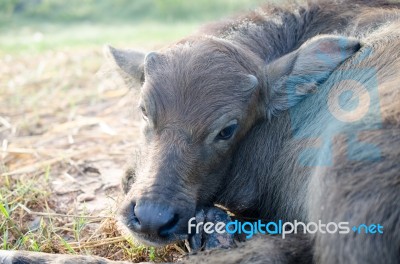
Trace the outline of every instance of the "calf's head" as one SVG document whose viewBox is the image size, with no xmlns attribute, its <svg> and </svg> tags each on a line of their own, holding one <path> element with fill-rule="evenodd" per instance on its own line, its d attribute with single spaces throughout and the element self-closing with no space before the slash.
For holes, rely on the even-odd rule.
<svg viewBox="0 0 400 264">
<path fill-rule="evenodd" d="M 211 206 L 229 178 L 229 169 L 236 147 L 256 123 L 295 104 L 301 96 L 296 96 L 288 101 L 282 87 L 286 77 L 294 75 L 304 76 L 312 72 L 325 71 L 329 74 L 310 76 L 309 87 L 313 87 L 328 77 L 330 72 L 359 48 L 358 42 L 350 39 L 343 48 L 338 49 L 340 40 L 335 37 L 325 36 L 305 44 L 295 51 L 266 66 L 263 60 L 250 51 L 225 40 L 209 37 L 188 40 L 163 51 L 150 53 L 146 55 L 133 51 L 125 51 L 109 48 L 108 55 L 119 68 L 120 72 L 130 84 L 141 84 L 141 97 L 138 110 L 142 113 L 144 141 L 137 168 L 134 172 L 133 184 L 127 192 L 126 200 L 121 213 L 122 221 L 135 237 L 149 245 L 161 245 L 186 238 L 188 220 L 195 215 L 196 209 L 202 206 Z M 310 57 L 312 52 L 322 48 L 333 58 L 329 66 Z M 337 52 L 345 53 L 341 57 Z"/>
</svg>

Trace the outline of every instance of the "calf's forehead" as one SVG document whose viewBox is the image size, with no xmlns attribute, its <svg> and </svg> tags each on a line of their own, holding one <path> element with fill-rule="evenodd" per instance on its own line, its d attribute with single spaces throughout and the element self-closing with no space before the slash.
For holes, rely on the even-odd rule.
<svg viewBox="0 0 400 264">
<path fill-rule="evenodd" d="M 207 129 L 213 125 L 221 116 L 225 116 L 235 118 L 241 114 L 241 109 L 245 107 L 247 102 L 246 98 L 242 95 L 234 92 L 231 88 L 236 83 L 224 82 L 209 83 L 205 82 L 192 84 L 186 84 L 181 82 L 169 83 L 166 82 L 149 84 L 144 87 L 147 94 L 147 99 L 153 107 L 153 113 L 157 126 L 161 127 L 173 124 L 183 127 L 194 128 L 198 130 Z"/>
<path fill-rule="evenodd" d="M 179 52 L 175 51 L 168 54 L 160 64 L 155 66 L 151 73 L 147 76 L 145 84 L 143 88 L 143 96 L 146 101 L 150 101 L 154 108 L 158 125 L 165 125 L 172 122 L 181 122 L 185 125 L 191 127 L 201 125 L 201 127 L 206 127 L 212 125 L 214 121 L 224 114 L 229 114 L 233 116 L 240 113 L 241 108 L 246 105 L 248 98 L 243 94 L 240 85 L 244 75 L 243 70 L 230 59 L 229 56 L 218 51 L 213 52 L 209 51 L 202 55 L 198 54 L 199 50 L 193 49 L 184 49 Z"/>
</svg>

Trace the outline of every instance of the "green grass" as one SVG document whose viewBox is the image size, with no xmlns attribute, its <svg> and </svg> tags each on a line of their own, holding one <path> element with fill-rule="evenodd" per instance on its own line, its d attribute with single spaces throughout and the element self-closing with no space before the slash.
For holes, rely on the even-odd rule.
<svg viewBox="0 0 400 264">
<path fill-rule="evenodd" d="M 0 55 L 9 54 L 27 54 L 38 53 L 50 50 L 87 48 L 100 47 L 105 44 L 116 45 L 141 47 L 145 49 L 149 47 L 158 46 L 181 38 L 193 32 L 200 24 L 193 23 L 183 23 L 167 24 L 153 23 L 114 25 L 91 24 L 89 23 L 68 25 L 58 24 L 45 24 L 43 23 L 31 26 L 18 27 L 12 30 L 6 30 L 0 31 Z"/>
<path fill-rule="evenodd" d="M 19 204 L 29 207 L 33 205 L 37 206 L 40 204 L 45 205 L 41 202 L 47 201 L 49 194 L 46 190 L 47 182 L 43 183 L 39 183 L 34 180 L 15 180 L 7 177 L 2 181 L 3 185 L 0 189 L 0 231 L 2 243 L 2 249 L 8 250 L 13 249 L 23 248 L 28 250 L 39 251 L 39 245 L 32 230 L 21 223 L 27 220 Z M 44 242 L 45 240 L 41 238 L 40 242 Z M 9 241 L 15 241 L 10 245 Z"/>
<path fill-rule="evenodd" d="M 56 0 L 29 1 L 17 0 L 1 0 L 0 5 L 0 56 L 7 54 L 26 54 L 39 53 L 51 50 L 89 48 L 101 46 L 105 44 L 141 47 L 145 48 L 157 46 L 177 40 L 189 34 L 207 21 L 215 20 L 254 8 L 265 0 L 223 0 L 215 1 L 207 0 L 197 1 L 175 0 L 117 0 L 113 1 L 103 0 L 87 0 L 83 1 L 77 0 L 66 1 Z"/>
<path fill-rule="evenodd" d="M 115 0 L 71 0 L 67 1 L 57 0 L 2 0 L 0 3 L 0 10 L 1 20 L 6 21 L 17 22 L 22 16 L 32 21 L 37 21 L 54 22 L 58 21 L 69 22 L 80 22 L 84 21 L 110 23 L 116 23 L 130 21 L 158 21 L 162 22 L 191 21 L 201 21 L 219 18 L 222 16 L 255 7 L 261 3 L 265 2 L 265 0 L 220 0 L 216 1 L 212 0 L 191 1 L 183 0 Z"/>
<path fill-rule="evenodd" d="M 25 208 L 35 208 L 36 211 L 45 212 L 49 210 L 48 206 L 52 201 L 48 192 L 49 188 L 47 181 L 40 181 L 37 179 L 22 180 L 8 179 L 2 179 L 6 180 L 0 188 L 0 249 L 5 250 L 26 250 L 40 252 L 78 254 L 105 254 L 102 252 L 116 252 L 121 251 L 120 257 L 124 259 L 135 261 L 146 260 L 159 262 L 166 259 L 165 255 L 172 249 L 157 249 L 136 244 L 128 239 L 118 239 L 114 220 L 108 219 L 104 219 L 102 222 L 105 227 L 103 236 L 99 231 L 90 243 L 85 242 L 91 234 L 88 233 L 89 225 L 99 220 L 97 219 L 89 218 L 82 213 L 82 217 L 72 217 L 72 223 L 65 218 L 49 214 L 47 217 L 37 216 L 36 224 L 32 224 L 32 215 L 29 215 Z M 103 241 L 108 239 L 111 242 L 107 245 L 102 245 Z"/>
</svg>

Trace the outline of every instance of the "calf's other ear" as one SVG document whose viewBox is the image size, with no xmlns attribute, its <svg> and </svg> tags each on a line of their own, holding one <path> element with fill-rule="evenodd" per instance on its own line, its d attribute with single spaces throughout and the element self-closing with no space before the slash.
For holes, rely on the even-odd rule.
<svg viewBox="0 0 400 264">
<path fill-rule="evenodd" d="M 275 115 L 282 111 L 286 110 L 295 105 L 303 99 L 305 95 L 312 93 L 316 90 L 318 85 L 326 81 L 333 71 L 341 64 L 361 48 L 361 44 L 357 39 L 353 38 L 330 35 L 323 35 L 313 38 L 305 43 L 296 50 L 268 64 L 266 68 L 266 72 L 267 86 L 270 92 L 270 97 L 267 108 L 267 114 L 269 118 L 273 115 Z"/>
<path fill-rule="evenodd" d="M 143 84 L 144 80 L 144 63 L 145 53 L 138 51 L 117 49 L 107 45 L 104 48 L 103 52 L 106 58 L 114 65 L 125 82 L 129 88 L 135 87 L 139 87 Z"/>
</svg>

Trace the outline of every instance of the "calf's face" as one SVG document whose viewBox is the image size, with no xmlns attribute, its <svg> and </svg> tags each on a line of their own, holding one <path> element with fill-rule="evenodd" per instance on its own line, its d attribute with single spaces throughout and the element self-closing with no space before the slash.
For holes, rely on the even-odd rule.
<svg viewBox="0 0 400 264">
<path fill-rule="evenodd" d="M 122 214 L 124 222 L 136 237 L 148 244 L 159 245 L 185 238 L 188 232 L 187 227 L 188 220 L 195 215 L 196 208 L 212 204 L 230 164 L 232 154 L 238 142 L 261 114 L 257 108 L 259 79 L 254 75 L 254 66 L 248 63 L 242 63 L 230 53 L 239 53 L 215 41 L 205 41 L 194 44 L 182 44 L 162 53 L 151 53 L 146 56 L 144 64 L 144 78 L 138 110 L 142 113 L 144 141 L 133 183 L 128 193 Z"/>
<path fill-rule="evenodd" d="M 212 206 L 216 196 L 222 191 L 229 179 L 229 170 L 234 152 L 240 141 L 257 121 L 293 105 L 301 97 L 297 94 L 293 97 L 282 91 L 285 78 L 289 75 L 307 75 L 307 72 L 328 71 L 310 78 L 309 83 L 303 86 L 302 94 L 307 94 L 307 87 L 313 90 L 316 83 L 323 81 L 336 66 L 355 52 L 359 47 L 358 41 L 352 40 L 338 50 L 340 40 L 334 37 L 318 38 L 318 39 L 276 61 L 270 65 L 263 65 L 263 61 L 248 50 L 244 50 L 227 41 L 213 38 L 202 38 L 175 45 L 171 48 L 157 53 L 149 53 L 146 57 L 134 51 L 122 51 L 111 48 L 109 54 L 129 82 L 142 83 L 139 109 L 142 113 L 144 138 L 143 147 L 133 176 L 133 183 L 127 193 L 126 200 L 121 213 L 122 222 L 136 238 L 149 245 L 161 245 L 186 238 L 188 221 L 199 207 Z M 322 65 L 312 66 L 310 54 L 322 47 L 333 59 L 326 68 Z M 335 51 L 345 56 L 339 58 Z"/>
</svg>

